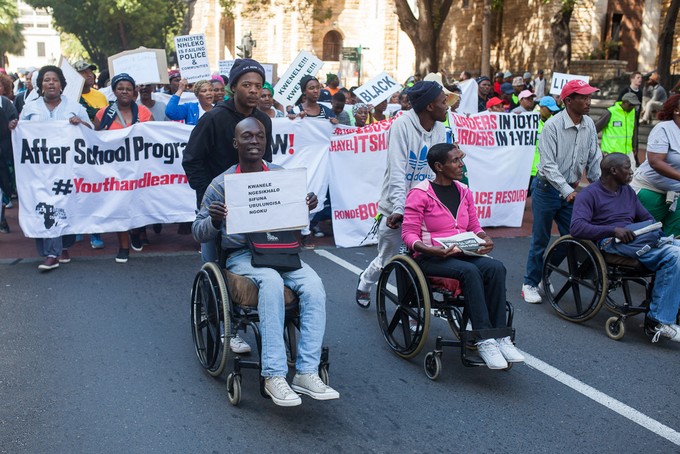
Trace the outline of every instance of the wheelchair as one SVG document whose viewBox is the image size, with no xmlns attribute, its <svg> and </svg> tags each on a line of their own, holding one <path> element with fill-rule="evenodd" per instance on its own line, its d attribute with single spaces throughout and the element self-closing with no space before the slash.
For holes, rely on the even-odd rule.
<svg viewBox="0 0 680 454">
<path fill-rule="evenodd" d="M 440 318 L 447 322 L 456 339 L 445 339 L 441 336 L 437 336 L 434 350 L 426 354 L 423 365 L 426 376 L 433 381 L 441 375 L 443 347 L 458 347 L 463 365 L 469 367 L 486 366 L 485 362 L 474 354 L 474 342 L 488 338 L 499 338 L 509 336 L 514 341 L 516 331 L 512 327 L 514 309 L 510 302 L 506 302 L 507 327 L 485 330 L 475 330 L 470 328 L 468 312 L 465 307 L 465 299 L 458 288 L 458 281 L 448 278 L 425 276 L 418 264 L 410 255 L 396 255 L 384 267 L 378 280 L 376 306 L 378 320 L 384 339 L 395 354 L 404 359 L 411 359 L 417 356 L 425 346 L 432 317 Z M 511 369 L 513 363 L 508 363 L 506 370 Z"/>
<path fill-rule="evenodd" d="M 547 299 L 559 316 L 571 322 L 582 323 L 595 317 L 603 305 L 615 315 L 608 318 L 605 324 L 606 335 L 613 340 L 619 340 L 625 335 L 625 322 L 628 317 L 648 312 L 654 281 L 655 273 L 644 267 L 638 260 L 601 251 L 592 241 L 582 240 L 566 235 L 555 241 L 547 250 L 542 271 L 542 285 Z M 635 304 L 633 292 L 635 288 L 644 295 L 641 302 Z"/>
<path fill-rule="evenodd" d="M 191 292 L 191 317 L 192 335 L 195 351 L 199 362 L 209 375 L 218 378 L 231 363 L 232 367 L 227 377 L 227 394 L 230 404 L 237 406 L 241 400 L 242 369 L 257 369 L 260 382 L 260 393 L 264 398 L 269 398 L 264 389 L 264 379 L 261 375 L 261 337 L 259 327 L 259 316 L 257 311 L 258 293 L 257 287 L 249 278 L 231 273 L 225 267 L 226 257 L 222 253 L 219 262 L 222 266 L 212 262 L 205 263 L 195 277 Z M 297 295 L 286 286 L 284 292 L 285 315 L 284 324 L 284 339 L 289 367 L 295 367 L 297 348 L 297 334 L 300 328 L 299 303 Z M 256 339 L 257 359 L 245 360 L 230 351 L 230 341 L 240 330 L 245 332 L 248 328 L 252 329 Z M 329 384 L 329 348 L 323 346 L 319 368 L 319 376 L 325 384 Z"/>
</svg>

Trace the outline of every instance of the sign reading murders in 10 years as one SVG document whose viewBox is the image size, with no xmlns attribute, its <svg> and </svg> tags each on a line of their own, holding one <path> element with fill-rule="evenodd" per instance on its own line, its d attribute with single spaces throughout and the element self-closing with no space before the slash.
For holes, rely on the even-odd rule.
<svg viewBox="0 0 680 454">
<path fill-rule="evenodd" d="M 178 63 L 182 77 L 191 83 L 206 79 L 210 79 L 211 75 L 204 34 L 194 34 L 196 35 L 175 36 L 175 43 Z"/>
<path fill-rule="evenodd" d="M 226 230 L 228 234 L 289 230 L 299 229 L 307 226 L 309 219 L 309 211 L 306 203 L 307 187 L 306 168 L 233 174 L 228 174 L 224 176 L 225 200 L 228 210 Z"/>
</svg>

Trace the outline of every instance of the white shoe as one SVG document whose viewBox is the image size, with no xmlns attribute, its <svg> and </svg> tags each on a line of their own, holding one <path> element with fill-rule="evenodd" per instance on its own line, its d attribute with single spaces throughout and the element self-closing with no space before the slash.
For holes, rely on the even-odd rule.
<svg viewBox="0 0 680 454">
<path fill-rule="evenodd" d="M 251 348 L 248 343 L 246 343 L 240 336 L 236 335 L 230 340 L 230 349 L 235 353 L 240 354 L 251 353 Z"/>
<path fill-rule="evenodd" d="M 673 324 L 666 324 L 658 323 L 655 329 L 655 333 L 652 340 L 653 344 L 657 342 L 661 336 L 665 337 L 675 342 L 680 342 L 680 326 Z"/>
<path fill-rule="evenodd" d="M 505 358 L 508 363 L 513 363 L 524 362 L 525 358 L 516 347 L 508 336 L 497 340 L 501 354 Z"/>
<path fill-rule="evenodd" d="M 504 369 L 508 367 L 508 363 L 503 356 L 495 339 L 486 339 L 476 343 L 479 354 L 486 364 L 491 369 Z"/>
<path fill-rule="evenodd" d="M 270 396 L 275 405 L 287 407 L 297 406 L 302 403 L 301 397 L 293 391 L 283 376 L 277 376 L 265 378 L 265 393 Z"/>
<path fill-rule="evenodd" d="M 537 290 L 540 296 L 545 296 L 545 292 L 543 286 L 543 281 L 542 281 L 538 283 Z M 554 295 L 555 294 L 555 290 L 553 285 L 551 284 L 553 283 L 549 283 L 549 288 L 551 295 Z"/>
<path fill-rule="evenodd" d="M 317 400 L 330 400 L 339 398 L 339 393 L 329 386 L 323 383 L 317 373 L 311 373 L 309 374 L 296 374 L 293 379 L 291 387 L 295 392 L 307 395 Z"/>
<path fill-rule="evenodd" d="M 538 292 L 538 288 L 527 284 L 523 284 L 521 294 L 525 302 L 533 304 L 540 303 L 542 302 L 542 298 Z"/>
</svg>

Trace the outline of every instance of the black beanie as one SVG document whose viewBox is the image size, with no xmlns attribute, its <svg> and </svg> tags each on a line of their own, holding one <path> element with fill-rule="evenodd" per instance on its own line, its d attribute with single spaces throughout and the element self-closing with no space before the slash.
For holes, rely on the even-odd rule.
<svg viewBox="0 0 680 454">
<path fill-rule="evenodd" d="M 255 60 L 251 59 L 236 59 L 230 71 L 229 76 L 229 87 L 233 87 L 237 82 L 240 77 L 244 74 L 250 72 L 255 72 L 261 75 L 263 83 L 265 82 L 265 73 L 264 69 L 260 63 Z"/>
<path fill-rule="evenodd" d="M 408 97 L 412 107 L 415 112 L 418 113 L 422 111 L 432 102 L 436 99 L 443 90 L 442 86 L 433 81 L 419 81 L 408 89 Z"/>
</svg>

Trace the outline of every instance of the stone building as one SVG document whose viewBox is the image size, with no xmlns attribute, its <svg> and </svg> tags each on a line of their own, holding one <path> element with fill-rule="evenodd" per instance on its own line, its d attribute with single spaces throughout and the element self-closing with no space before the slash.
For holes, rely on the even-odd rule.
<svg viewBox="0 0 680 454">
<path fill-rule="evenodd" d="M 246 0 L 237 0 L 232 19 L 223 13 L 218 0 L 196 0 L 191 33 L 206 33 L 212 65 L 216 68 L 219 59 L 234 59 L 242 36 L 250 32 L 257 43 L 252 56 L 260 61 L 277 64 L 279 76 L 302 48 L 310 51 L 326 62 L 321 72 L 338 72 L 344 85 L 356 84 L 357 69 L 355 65 L 342 60 L 342 47 L 362 47 L 363 60 L 362 79 L 367 79 L 384 70 L 401 82 L 414 72 L 415 52 L 410 40 L 400 29 L 393 2 L 374 0 L 341 0 L 330 3 L 331 17 L 321 22 L 312 19 L 313 12 L 300 6 L 303 2 L 272 2 L 271 7 L 249 12 Z M 596 79 L 605 79 L 636 70 L 646 72 L 655 69 L 658 52 L 657 41 L 670 0 L 580 0 L 576 4 L 570 23 L 572 39 L 572 72 L 585 71 Z M 552 68 L 552 34 L 549 21 L 561 6 L 561 0 L 503 0 L 503 10 L 492 12 L 491 51 L 491 65 L 492 69 L 519 72 Z M 481 67 L 482 1 L 455 0 L 445 22 L 439 46 L 440 66 L 455 74 L 466 69 L 478 74 Z M 676 27 L 673 60 L 680 58 L 680 20 Z M 298 5 L 285 7 L 281 4 Z"/>
<path fill-rule="evenodd" d="M 46 11 L 33 8 L 21 1 L 17 0 L 17 6 L 19 14 L 18 22 L 23 25 L 24 49 L 21 55 L 8 55 L 8 67 L 14 70 L 25 70 L 32 67 L 37 68 L 49 64 L 56 64 L 61 54 L 61 40 L 58 32 L 53 28 L 52 21 L 52 16 Z"/>
</svg>

